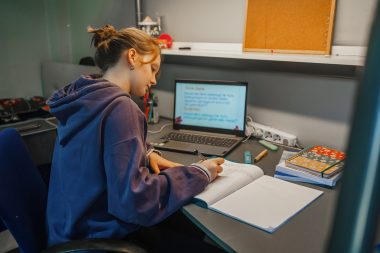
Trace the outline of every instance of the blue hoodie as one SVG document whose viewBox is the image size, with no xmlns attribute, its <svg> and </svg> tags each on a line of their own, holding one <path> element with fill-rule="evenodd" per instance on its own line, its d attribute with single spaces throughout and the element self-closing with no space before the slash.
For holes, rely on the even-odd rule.
<svg viewBox="0 0 380 253">
<path fill-rule="evenodd" d="M 147 154 L 151 152 L 146 145 L 147 124 L 144 115 L 128 94 L 115 84 L 95 76 L 82 76 L 73 83 L 56 92 L 48 101 L 52 114 L 58 119 L 57 138 L 54 152 L 48 198 L 47 215 L 48 246 L 71 240 L 89 238 L 121 238 L 136 230 L 141 226 L 151 226 L 161 221 L 184 205 L 207 186 L 210 177 L 205 168 L 197 164 L 168 169 L 158 174 L 151 174 L 147 166 L 148 162 Z"/>
</svg>

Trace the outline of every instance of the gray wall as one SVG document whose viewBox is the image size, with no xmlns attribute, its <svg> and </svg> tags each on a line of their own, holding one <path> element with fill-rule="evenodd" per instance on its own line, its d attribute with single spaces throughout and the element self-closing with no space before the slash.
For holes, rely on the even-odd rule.
<svg viewBox="0 0 380 253">
<path fill-rule="evenodd" d="M 106 24 L 111 24 L 118 29 L 130 26 L 135 26 L 135 9 L 134 0 L 111 0 L 113 1 L 105 0 L 69 0 L 69 16 L 70 14 L 69 22 L 70 20 L 69 27 L 71 39 L 71 47 L 72 59 L 71 63 L 78 63 L 80 59 L 85 56 L 93 56 L 94 52 L 93 48 L 90 46 L 91 36 L 86 31 L 87 27 L 90 25 L 94 27 L 100 27 Z"/>
<path fill-rule="evenodd" d="M 135 25 L 135 7 L 134 0 L 36 0 L 32 1 L 26 0 L 0 0 L 0 7 L 0 78 L 0 98 L 11 97 L 27 97 L 35 95 L 42 95 L 41 63 L 47 61 L 54 61 L 70 63 L 78 63 L 80 58 L 87 56 L 93 56 L 94 51 L 90 46 L 91 37 L 86 31 L 88 24 L 97 27 L 109 23 L 119 28 Z"/>
<path fill-rule="evenodd" d="M 0 42 L 0 97 L 11 97 L 28 96 L 41 94 L 40 62 L 44 60 L 48 59 L 48 41 L 47 28 L 45 20 L 45 15 L 44 0 L 34 0 L 36 1 L 20 0 L 16 1 L 12 0 L 2 0 L 0 3 Z"/>
<path fill-rule="evenodd" d="M 114 0 L 110 1 L 102 0 L 45 0 L 46 10 L 46 22 L 48 27 L 49 37 L 49 47 L 50 59 L 54 61 L 70 63 L 78 63 L 81 58 L 85 56 L 93 56 L 95 50 L 90 46 L 91 36 L 86 31 L 88 26 L 99 27 L 105 24 L 112 24 L 118 29 L 128 26 L 135 26 L 135 6 L 133 0 Z"/>
<path fill-rule="evenodd" d="M 228 42 L 241 43 L 243 38 L 243 33 L 245 18 L 245 8 L 246 0 L 194 0 L 190 1 L 186 0 L 144 0 L 143 16 L 148 15 L 154 16 L 158 15 L 163 16 L 163 24 L 165 32 L 171 34 L 176 41 L 197 42 Z M 371 23 L 376 0 L 337 0 L 336 16 L 335 23 L 335 32 L 333 40 L 334 45 L 366 46 L 368 33 L 368 28 Z"/>
<path fill-rule="evenodd" d="M 246 68 L 238 68 L 234 62 L 224 63 L 226 59 L 214 60 L 207 64 L 199 64 L 187 57 L 177 58 L 166 56 L 157 91 L 163 98 L 160 107 L 162 114 L 166 116 L 172 116 L 173 85 L 175 77 L 209 79 L 244 80 L 249 82 L 248 112 L 256 121 L 296 135 L 303 146 L 319 144 L 341 149 L 345 149 L 347 144 L 357 82 L 355 74 L 348 78 L 335 77 L 334 72 L 335 67 L 331 65 L 332 75 L 324 76 L 318 75 L 318 71 L 312 70 L 318 66 L 306 64 L 307 73 L 294 71 L 295 67 L 288 74 L 285 69 L 287 64 L 271 69 L 271 65 L 279 65 L 275 63 L 268 63 L 266 69 Z M 143 15 L 162 16 L 164 31 L 172 35 L 176 41 L 209 42 L 231 42 L 242 43 L 245 12 L 245 0 L 195 0 L 191 1 L 181 0 L 145 0 L 143 7 Z M 333 45 L 366 46 L 376 0 L 339 0 L 337 5 Z M 209 61 L 205 57 L 204 62 Z"/>
</svg>

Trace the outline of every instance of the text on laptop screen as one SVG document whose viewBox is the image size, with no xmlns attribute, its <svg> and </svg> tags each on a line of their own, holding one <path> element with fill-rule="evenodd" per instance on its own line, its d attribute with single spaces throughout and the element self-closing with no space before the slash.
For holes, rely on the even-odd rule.
<svg viewBox="0 0 380 253">
<path fill-rule="evenodd" d="M 175 112 L 175 123 L 183 125 L 196 126 L 234 130 L 244 130 L 245 114 L 246 86 L 230 84 L 231 85 L 225 84 L 176 82 Z"/>
</svg>

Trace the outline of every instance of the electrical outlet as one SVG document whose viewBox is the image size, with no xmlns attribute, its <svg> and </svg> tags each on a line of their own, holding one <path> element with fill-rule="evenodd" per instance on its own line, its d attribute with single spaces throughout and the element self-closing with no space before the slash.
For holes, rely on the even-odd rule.
<svg viewBox="0 0 380 253">
<path fill-rule="evenodd" d="M 297 141 L 297 137 L 295 135 L 287 133 L 283 131 L 267 126 L 263 125 L 259 123 L 249 121 L 246 125 L 246 136 L 250 135 L 272 142 L 288 146 L 296 146 Z"/>
</svg>

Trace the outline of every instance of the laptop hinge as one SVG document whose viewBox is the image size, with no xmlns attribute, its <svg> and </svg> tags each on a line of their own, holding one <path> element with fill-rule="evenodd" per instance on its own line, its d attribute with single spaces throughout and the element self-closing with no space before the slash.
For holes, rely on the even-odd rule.
<svg viewBox="0 0 380 253">
<path fill-rule="evenodd" d="M 179 131 L 185 133 L 187 133 L 195 135 L 203 135 L 219 137 L 228 138 L 241 138 L 241 137 L 231 134 L 214 133 L 199 131 L 191 130 L 179 129 L 174 131 Z"/>
</svg>

